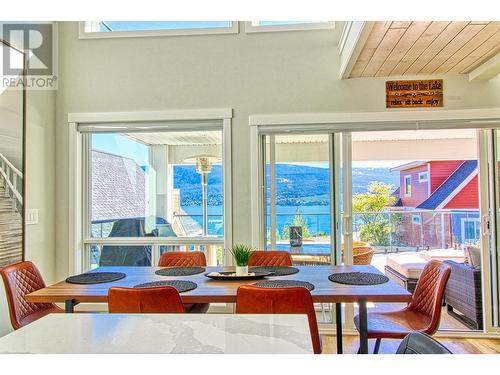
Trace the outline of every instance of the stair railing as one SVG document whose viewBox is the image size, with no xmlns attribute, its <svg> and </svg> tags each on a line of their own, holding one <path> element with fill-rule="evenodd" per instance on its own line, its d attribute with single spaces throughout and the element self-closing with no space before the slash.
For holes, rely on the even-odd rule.
<svg viewBox="0 0 500 375">
<path fill-rule="evenodd" d="M 12 209 L 18 211 L 22 208 L 23 200 L 22 194 L 18 191 L 18 186 L 22 185 L 23 173 L 13 166 L 11 162 L 2 154 L 0 152 L 0 186 L 3 186 L 5 190 L 5 197 L 12 198 Z"/>
</svg>

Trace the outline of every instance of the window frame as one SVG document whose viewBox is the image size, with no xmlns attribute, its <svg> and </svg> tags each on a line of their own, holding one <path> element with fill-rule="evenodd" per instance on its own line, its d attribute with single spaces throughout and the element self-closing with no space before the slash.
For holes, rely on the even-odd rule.
<svg viewBox="0 0 500 375">
<path fill-rule="evenodd" d="M 406 175 L 403 177 L 404 185 L 404 197 L 411 197 L 412 195 L 412 180 L 411 175 Z M 409 190 L 409 194 L 407 191 L 407 180 L 409 181 L 409 185 L 410 189 Z"/>
<path fill-rule="evenodd" d="M 265 25 L 261 26 L 257 25 L 253 25 L 253 21 L 245 21 L 244 24 L 245 33 L 275 32 L 301 31 L 322 30 L 335 30 L 335 21 L 324 21 L 312 23 L 297 24 L 279 25 Z"/>
<path fill-rule="evenodd" d="M 70 273 L 80 273 L 90 270 L 90 245 L 137 245 L 152 246 L 152 266 L 156 265 L 159 259 L 160 245 L 218 245 L 226 249 L 232 247 L 232 201 L 231 152 L 231 129 L 232 109 L 208 109 L 206 110 L 178 110 L 153 112 L 81 113 L 69 114 L 68 119 L 70 132 L 69 155 L 70 170 L 69 177 L 70 200 L 69 207 L 69 259 Z M 223 181 L 223 209 L 224 235 L 220 237 L 125 237 L 91 238 L 90 233 L 89 222 L 90 214 L 89 195 L 91 191 L 88 179 L 90 145 L 88 140 L 91 133 L 86 133 L 81 130 L 86 126 L 95 127 L 102 131 L 110 130 L 114 127 L 118 129 L 127 123 L 132 126 L 148 124 L 148 131 L 166 129 L 173 131 L 176 121 L 180 129 L 200 130 L 213 129 L 216 121 L 222 133 Z M 228 251 L 223 254 L 224 265 L 232 265 L 232 259 Z"/>
<path fill-rule="evenodd" d="M 425 172 L 420 172 L 418 175 L 418 182 L 421 183 L 428 182 L 429 180 L 429 175 L 428 171 L 423 171 Z M 424 175 L 426 176 L 425 179 L 422 179 L 423 174 Z"/>
<path fill-rule="evenodd" d="M 419 214 L 416 214 L 412 215 L 412 225 L 418 225 L 420 226 L 422 224 L 421 219 L 422 219 L 420 215 Z"/>
<path fill-rule="evenodd" d="M 101 32 L 99 31 L 85 31 L 87 22 L 97 23 L 101 21 L 79 21 L 79 39 L 96 39 L 119 38 L 153 37 L 182 36 L 211 35 L 239 34 L 239 21 L 231 21 L 231 27 L 209 28 L 197 28 L 153 30 L 142 30 L 120 31 Z"/>
</svg>

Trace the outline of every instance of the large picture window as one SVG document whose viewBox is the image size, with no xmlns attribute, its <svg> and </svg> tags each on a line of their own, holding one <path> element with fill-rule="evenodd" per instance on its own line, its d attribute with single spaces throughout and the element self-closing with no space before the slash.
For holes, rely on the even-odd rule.
<svg viewBox="0 0 500 375">
<path fill-rule="evenodd" d="M 170 131 L 168 127 L 140 126 L 135 124 L 129 127 L 82 126 L 84 153 L 84 230 L 86 267 L 91 269 L 101 266 L 154 266 L 164 251 L 204 251 L 209 265 L 224 264 L 225 235 L 224 170 L 224 154 L 223 150 L 224 124 L 205 126 L 177 126 Z"/>
<path fill-rule="evenodd" d="M 91 214 L 90 219 L 91 237 L 197 237 L 204 236 L 223 237 L 222 148 L 222 138 L 221 131 L 194 132 L 117 133 L 95 133 L 90 135 L 91 145 L 89 157 L 89 175 L 91 183 Z"/>
</svg>

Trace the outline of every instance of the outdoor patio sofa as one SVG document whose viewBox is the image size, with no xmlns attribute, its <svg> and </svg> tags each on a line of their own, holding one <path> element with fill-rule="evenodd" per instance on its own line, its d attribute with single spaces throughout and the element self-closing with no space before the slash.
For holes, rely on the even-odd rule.
<svg viewBox="0 0 500 375">
<path fill-rule="evenodd" d="M 482 298 L 481 281 L 481 269 L 465 263 L 460 263 L 450 260 L 443 261 L 450 265 L 452 269 L 445 293 L 445 302 L 447 306 L 447 313 L 452 316 L 470 328 L 476 330 L 483 330 L 483 324 Z"/>
</svg>

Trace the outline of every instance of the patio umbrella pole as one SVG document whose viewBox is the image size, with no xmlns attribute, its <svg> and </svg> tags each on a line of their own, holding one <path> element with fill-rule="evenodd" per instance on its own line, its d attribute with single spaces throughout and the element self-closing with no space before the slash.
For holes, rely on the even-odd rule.
<svg viewBox="0 0 500 375">
<path fill-rule="evenodd" d="M 196 160 L 196 171 L 201 175 L 202 193 L 202 223 L 203 229 L 202 227 L 203 236 L 206 236 L 208 233 L 208 209 L 207 204 L 208 206 L 207 197 L 207 175 L 212 171 L 212 165 L 210 161 L 209 157 L 198 157 Z"/>
<path fill-rule="evenodd" d="M 203 226 L 203 236 L 206 236 L 208 231 L 207 229 L 208 225 L 207 194 L 207 173 L 203 173 L 201 174 L 202 184 L 202 204 Z"/>
</svg>

